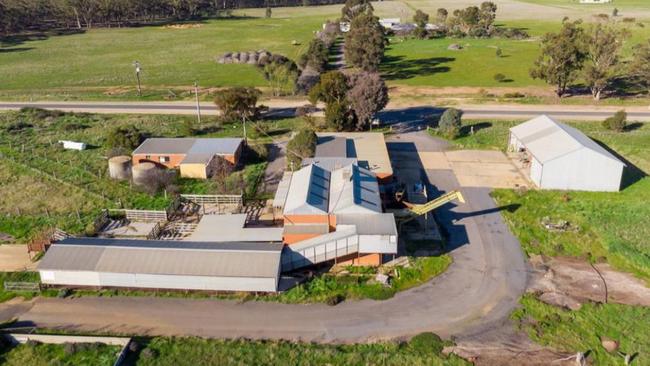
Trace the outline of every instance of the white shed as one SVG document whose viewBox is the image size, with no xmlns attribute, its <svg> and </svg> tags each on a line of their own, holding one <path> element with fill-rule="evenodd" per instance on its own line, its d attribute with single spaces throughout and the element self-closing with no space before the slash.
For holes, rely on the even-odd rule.
<svg viewBox="0 0 650 366">
<path fill-rule="evenodd" d="M 575 190 L 592 191 L 620 191 L 625 164 L 604 148 L 577 129 L 556 121 L 545 114 L 510 129 L 509 147 L 511 151 L 518 151 L 526 154 L 530 178 L 538 187 L 545 189 Z"/>
<path fill-rule="evenodd" d="M 115 287 L 193 290 L 274 292 L 278 289 L 282 243 L 228 243 L 173 241 L 107 239 L 95 238 L 69 238 L 51 245 L 38 266 L 42 284 L 49 285 L 83 287 Z"/>
</svg>

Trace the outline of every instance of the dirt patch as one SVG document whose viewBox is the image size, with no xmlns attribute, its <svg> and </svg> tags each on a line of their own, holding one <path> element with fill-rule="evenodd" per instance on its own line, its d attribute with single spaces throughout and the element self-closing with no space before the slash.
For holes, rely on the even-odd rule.
<svg viewBox="0 0 650 366">
<path fill-rule="evenodd" d="M 202 24 L 196 23 L 191 23 L 187 24 L 177 24 L 165 25 L 164 28 L 167 29 L 187 29 L 198 28 L 202 27 Z"/>
<path fill-rule="evenodd" d="M 650 288 L 646 287 L 645 283 L 630 274 L 613 270 L 608 264 L 600 263 L 592 265 L 583 260 L 572 258 L 546 258 L 539 256 L 533 256 L 530 260 L 533 271 L 532 281 L 527 291 L 538 295 L 539 300 L 549 304 L 575 310 L 579 309 L 583 303 L 588 301 L 601 303 L 608 302 L 639 306 L 650 306 Z"/>
</svg>

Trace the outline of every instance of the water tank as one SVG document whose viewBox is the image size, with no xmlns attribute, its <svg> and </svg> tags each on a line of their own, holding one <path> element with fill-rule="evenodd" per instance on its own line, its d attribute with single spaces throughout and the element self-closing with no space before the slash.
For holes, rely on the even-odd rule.
<svg viewBox="0 0 650 366">
<path fill-rule="evenodd" d="M 130 178 L 131 174 L 131 157 L 122 155 L 123 156 L 117 156 L 110 158 L 108 162 L 109 172 L 109 176 L 113 179 L 122 180 L 126 180 Z"/>
<path fill-rule="evenodd" d="M 151 182 L 150 178 L 154 177 L 158 172 L 158 168 L 154 163 L 148 162 L 144 162 L 133 166 L 132 171 L 132 176 L 134 185 L 135 184 L 141 185 L 146 184 Z"/>
</svg>

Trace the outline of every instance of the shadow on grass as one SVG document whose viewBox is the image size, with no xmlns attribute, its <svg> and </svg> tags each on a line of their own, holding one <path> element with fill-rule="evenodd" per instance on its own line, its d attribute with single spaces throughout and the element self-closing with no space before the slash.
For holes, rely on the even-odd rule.
<svg viewBox="0 0 650 366">
<path fill-rule="evenodd" d="M 31 31 L 10 35 L 0 37 L 0 46 L 5 47 L 13 47 L 21 45 L 28 42 L 45 40 L 53 36 L 61 36 L 81 34 L 85 33 L 85 30 L 81 29 L 63 29 L 59 30 Z M 6 49 L 0 50 L 0 52 L 18 52 L 13 50 L 27 51 L 32 48 L 19 48 L 15 49 Z"/>
<path fill-rule="evenodd" d="M 494 125 L 490 122 L 477 122 L 479 123 L 474 123 L 469 125 L 465 125 L 461 127 L 460 132 L 460 136 L 465 137 L 463 136 L 468 136 L 479 131 L 485 129 L 490 128 Z"/>
<path fill-rule="evenodd" d="M 623 172 L 623 176 L 621 181 L 621 185 L 620 189 L 624 190 L 644 178 L 647 177 L 647 173 L 632 163 L 624 157 L 613 150 L 600 140 L 594 139 L 593 140 L 607 151 L 613 155 L 619 160 L 623 162 L 626 166 Z"/>
<path fill-rule="evenodd" d="M 434 57 L 422 59 L 410 60 L 406 60 L 404 56 L 385 56 L 380 67 L 380 71 L 386 80 L 400 80 L 409 79 L 418 76 L 432 75 L 437 73 L 448 72 L 452 69 L 447 66 L 441 66 L 441 64 L 449 63 L 455 61 L 455 58 L 445 57 Z"/>
</svg>

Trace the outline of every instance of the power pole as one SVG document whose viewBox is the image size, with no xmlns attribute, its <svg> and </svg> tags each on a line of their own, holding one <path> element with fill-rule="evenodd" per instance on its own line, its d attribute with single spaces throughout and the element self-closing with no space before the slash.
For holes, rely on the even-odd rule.
<svg viewBox="0 0 650 366">
<path fill-rule="evenodd" d="M 196 103 L 197 117 L 199 126 L 201 126 L 201 112 L 199 100 L 198 87 L 198 82 L 195 82 L 194 85 L 194 89 L 195 93 Z"/>
<path fill-rule="evenodd" d="M 141 84 L 140 77 L 141 67 L 140 63 L 136 60 L 133 64 L 135 68 L 135 72 L 137 81 L 137 84 L 138 96 L 142 96 L 141 89 Z"/>
</svg>

